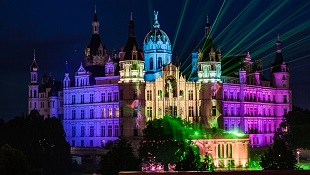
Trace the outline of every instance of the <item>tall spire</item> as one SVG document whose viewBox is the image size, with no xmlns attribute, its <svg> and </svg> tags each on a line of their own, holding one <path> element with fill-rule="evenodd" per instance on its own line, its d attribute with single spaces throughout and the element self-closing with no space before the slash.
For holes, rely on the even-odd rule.
<svg viewBox="0 0 310 175">
<path fill-rule="evenodd" d="M 205 36 L 208 37 L 209 37 L 211 28 L 211 26 L 209 22 L 209 18 L 207 14 L 207 20 L 205 28 Z"/>
<path fill-rule="evenodd" d="M 278 33 L 278 38 L 276 44 L 276 51 L 277 53 L 281 53 L 282 52 L 281 49 L 281 44 L 282 44 L 280 40 L 280 36 Z"/>
<path fill-rule="evenodd" d="M 94 19 L 92 23 L 93 30 L 93 34 L 99 34 L 99 23 L 98 18 L 96 12 L 96 4 L 95 2 L 94 11 Z"/>
<path fill-rule="evenodd" d="M 68 62 L 66 60 L 66 68 L 65 73 L 69 73 L 68 66 Z"/>
<path fill-rule="evenodd" d="M 134 31 L 134 23 L 132 15 L 132 11 L 130 15 L 130 20 L 128 26 L 128 33 L 129 37 L 134 37 L 135 36 Z"/>
<path fill-rule="evenodd" d="M 153 27 L 156 28 L 160 28 L 160 24 L 158 22 L 158 10 L 157 13 L 154 9 L 154 22 Z"/>
<path fill-rule="evenodd" d="M 95 4 L 95 9 L 94 13 L 96 14 L 96 1 Z"/>
<path fill-rule="evenodd" d="M 34 61 L 35 59 L 35 48 L 34 50 Z"/>
<path fill-rule="evenodd" d="M 33 61 L 30 67 L 30 71 L 38 71 L 39 68 L 36 62 L 35 52 L 35 48 L 34 51 Z"/>
</svg>

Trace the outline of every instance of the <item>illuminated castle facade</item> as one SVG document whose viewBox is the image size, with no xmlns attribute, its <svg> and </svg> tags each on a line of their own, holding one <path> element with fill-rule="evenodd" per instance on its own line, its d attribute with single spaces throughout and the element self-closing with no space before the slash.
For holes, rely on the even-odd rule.
<svg viewBox="0 0 310 175">
<path fill-rule="evenodd" d="M 90 44 L 86 46 L 84 55 L 85 63 L 81 64 L 74 76 L 70 77 L 67 64 L 62 88 L 57 87 L 55 81 L 51 81 L 42 88 L 38 83 L 38 66 L 35 59 L 30 69 L 31 73 L 31 82 L 29 86 L 29 110 L 36 108 L 45 117 L 63 117 L 63 123 L 68 141 L 72 147 L 103 147 L 107 142 L 116 140 L 119 135 L 124 135 L 138 144 L 142 136 L 142 131 L 147 121 L 167 115 L 178 116 L 185 120 L 199 123 L 210 128 L 214 127 L 221 128 L 227 131 L 239 131 L 247 133 L 251 140 L 243 139 L 242 144 L 255 146 L 268 145 L 272 143 L 273 134 L 282 121 L 282 116 L 292 109 L 292 93 L 289 86 L 290 77 L 288 64 L 285 63 L 282 55 L 280 38 L 276 43 L 276 57 L 271 66 L 270 76 L 272 80 L 267 80 L 262 74 L 262 65 L 261 60 L 252 61 L 250 54 L 238 55 L 223 57 L 219 46 L 215 48 L 210 34 L 211 26 L 208 20 L 205 29 L 205 38 L 204 46 L 197 52 L 192 53 L 192 69 L 189 81 L 181 74 L 179 65 L 172 64 L 172 47 L 168 35 L 161 29 L 158 20 L 158 13 L 154 13 L 154 23 L 153 28 L 145 37 L 143 41 L 143 50 L 138 47 L 134 31 L 134 22 L 131 15 L 128 27 L 128 37 L 126 45 L 118 54 L 112 55 L 107 53 L 105 48 L 102 44 L 99 34 L 99 23 L 96 13 L 92 24 L 93 32 Z M 226 146 L 239 140 L 224 140 L 220 143 Z M 246 154 L 242 156 L 243 165 L 248 155 Z M 43 101 L 49 105 L 39 106 Z"/>
<path fill-rule="evenodd" d="M 48 77 L 45 72 L 41 79 L 41 83 L 39 83 L 39 67 L 36 61 L 35 50 L 34 52 L 34 56 L 33 61 L 30 67 L 30 83 L 28 86 L 28 114 L 30 114 L 31 110 L 36 109 L 44 118 L 55 117 L 56 117 L 62 120 L 64 115 L 63 110 L 63 85 L 61 81 L 57 81 L 54 79 L 52 79 L 51 75 Z"/>
</svg>

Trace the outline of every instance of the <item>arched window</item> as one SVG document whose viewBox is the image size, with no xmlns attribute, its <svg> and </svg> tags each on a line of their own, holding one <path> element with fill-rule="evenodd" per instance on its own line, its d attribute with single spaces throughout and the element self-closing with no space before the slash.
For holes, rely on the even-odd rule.
<svg viewBox="0 0 310 175">
<path fill-rule="evenodd" d="M 35 90 L 34 90 L 34 98 L 38 97 L 37 96 L 36 93 L 37 95 L 37 91 Z"/>
<path fill-rule="evenodd" d="M 153 58 L 151 58 L 150 61 L 150 70 L 153 70 Z"/>
<path fill-rule="evenodd" d="M 162 58 L 160 56 L 158 59 L 157 67 L 158 69 L 162 67 Z"/>
</svg>

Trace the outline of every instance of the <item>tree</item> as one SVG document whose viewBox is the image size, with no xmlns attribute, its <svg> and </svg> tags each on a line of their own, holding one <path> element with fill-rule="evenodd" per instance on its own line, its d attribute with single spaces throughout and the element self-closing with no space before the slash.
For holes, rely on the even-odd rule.
<svg viewBox="0 0 310 175">
<path fill-rule="evenodd" d="M 27 157 L 30 163 L 32 169 L 34 169 L 44 173 L 45 174 L 63 174 L 70 170 L 71 162 L 70 145 L 66 142 L 65 137 L 65 133 L 62 125 L 58 118 L 49 118 L 45 119 L 39 115 L 38 111 L 32 110 L 30 114 L 26 118 L 22 117 L 17 117 L 12 120 L 8 121 L 2 128 L 4 134 L 0 137 L 4 138 L 0 142 L 9 144 L 13 148 L 21 150 Z"/>
<path fill-rule="evenodd" d="M 128 141 L 125 137 L 121 136 L 113 145 L 111 145 L 107 153 L 101 157 L 99 173 L 103 174 L 104 175 L 116 175 L 121 171 L 138 171 L 139 169 L 139 163 L 138 159 L 134 156 L 132 147 L 131 142 Z"/>
<path fill-rule="evenodd" d="M 10 145 L 6 144 L 0 148 L 0 170 L 1 174 L 5 175 L 14 174 L 29 174 L 30 172 L 30 166 L 25 155 L 24 156 L 23 152 L 17 149 L 13 149 Z"/>
<path fill-rule="evenodd" d="M 266 170 L 292 170 L 296 168 L 296 158 L 292 149 L 292 147 L 290 143 L 285 140 L 284 133 L 281 131 L 277 131 L 274 136 L 274 143 L 267 150 L 264 155 L 262 155 L 260 164 L 263 169 Z"/>
<path fill-rule="evenodd" d="M 285 136 L 287 141 L 291 143 L 293 148 L 295 149 L 299 148 L 310 149 L 310 135 L 308 134 L 310 131 L 310 121 L 309 119 L 310 115 L 310 111 L 306 109 L 305 111 L 301 108 L 294 106 L 293 105 L 293 110 L 291 111 L 283 117 L 284 120 L 281 126 L 285 129 L 287 130 L 287 134 Z"/>
<path fill-rule="evenodd" d="M 177 117 L 164 116 L 162 119 L 158 119 L 152 120 L 147 122 L 147 127 L 143 131 L 144 137 L 140 145 L 139 152 L 139 156 L 144 163 L 148 164 L 147 162 L 155 160 L 155 162 L 158 162 L 164 165 L 164 170 L 167 171 L 168 169 L 168 164 L 172 165 L 174 164 L 178 165 L 176 169 L 183 170 L 198 170 L 200 165 L 200 158 L 199 153 L 195 153 L 191 145 L 190 136 L 193 131 L 192 126 L 181 119 Z"/>
</svg>

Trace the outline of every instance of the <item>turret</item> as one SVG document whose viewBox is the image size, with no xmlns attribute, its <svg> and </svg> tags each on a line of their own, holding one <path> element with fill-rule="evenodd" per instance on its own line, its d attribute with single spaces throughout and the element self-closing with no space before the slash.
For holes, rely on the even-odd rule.
<svg viewBox="0 0 310 175">
<path fill-rule="evenodd" d="M 89 45 L 86 45 L 86 47 L 84 53 L 84 58 L 86 66 L 90 66 L 95 65 L 104 66 L 104 65 L 107 60 L 105 47 L 106 46 L 102 45 L 101 39 L 99 33 L 99 22 L 96 11 L 96 5 L 95 7 L 94 18 L 92 22 L 92 36 Z"/>
<path fill-rule="evenodd" d="M 158 21 L 158 12 L 154 12 L 154 20 L 153 29 L 146 35 L 143 43 L 144 45 L 144 60 L 145 67 L 144 65 L 146 72 L 144 78 L 147 81 L 155 81 L 157 78 L 162 76 L 162 67 L 166 66 L 172 62 L 172 55 L 171 44 L 168 36 L 164 31 L 160 29 L 160 25 Z"/>
<path fill-rule="evenodd" d="M 105 69 L 105 76 L 114 76 L 114 73 L 115 69 L 113 61 L 112 62 L 110 55 L 107 64 L 106 62 Z"/>
<path fill-rule="evenodd" d="M 66 60 L 66 64 L 65 77 L 63 81 L 64 83 L 63 84 L 64 88 L 69 88 L 70 86 L 70 80 L 69 75 L 68 64 Z"/>
<path fill-rule="evenodd" d="M 286 63 L 285 62 L 282 53 L 281 46 L 282 44 L 280 40 L 280 36 L 278 34 L 278 39 L 276 43 L 276 56 L 274 61 L 271 65 L 271 69 L 270 67 L 271 73 L 271 85 L 272 87 L 283 88 L 289 88 L 290 75 L 289 70 L 289 65 Z"/>
<path fill-rule="evenodd" d="M 38 72 L 39 68 L 36 62 L 35 51 L 34 49 L 34 56 L 33 61 L 30 67 L 30 83 L 28 87 L 29 91 L 28 105 L 28 112 L 29 114 L 32 109 L 36 109 L 38 104 L 38 96 L 39 98 L 38 91 L 39 87 L 38 80 Z"/>
<path fill-rule="evenodd" d="M 38 82 L 38 72 L 39 68 L 36 62 L 35 53 L 35 48 L 34 51 L 34 58 L 32 63 L 30 67 L 31 79 L 31 84 L 37 84 Z"/>
</svg>

